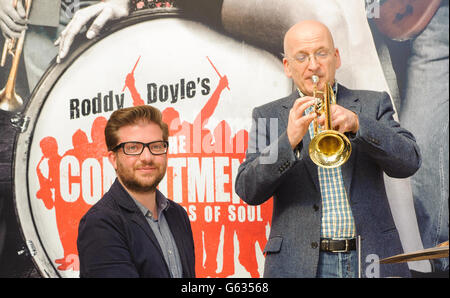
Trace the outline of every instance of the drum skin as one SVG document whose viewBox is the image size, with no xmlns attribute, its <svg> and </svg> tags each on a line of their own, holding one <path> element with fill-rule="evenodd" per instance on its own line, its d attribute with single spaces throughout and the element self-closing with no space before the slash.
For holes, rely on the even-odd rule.
<svg viewBox="0 0 450 298">
<path fill-rule="evenodd" d="M 271 54 L 219 33 L 198 22 L 187 19 L 177 9 L 142 11 L 109 26 L 102 36 L 90 41 L 79 40 L 70 56 L 60 64 L 52 64 L 40 81 L 24 111 L 22 132 L 17 135 L 13 169 L 15 204 L 20 229 L 36 266 L 43 277 L 78 277 L 79 263 L 76 245 L 79 220 L 89 208 L 99 200 L 115 179 L 114 170 L 108 161 L 103 131 L 110 113 L 119 108 L 145 104 L 153 105 L 161 110 L 170 131 L 167 175 L 158 187 L 161 191 L 187 210 L 193 229 L 196 253 L 196 272 L 198 277 L 260 277 L 263 270 L 263 250 L 270 228 L 271 202 L 258 206 L 248 206 L 234 193 L 234 180 L 239 165 L 245 157 L 253 107 L 287 95 L 292 91 L 292 83 L 284 75 L 281 62 Z"/>
</svg>

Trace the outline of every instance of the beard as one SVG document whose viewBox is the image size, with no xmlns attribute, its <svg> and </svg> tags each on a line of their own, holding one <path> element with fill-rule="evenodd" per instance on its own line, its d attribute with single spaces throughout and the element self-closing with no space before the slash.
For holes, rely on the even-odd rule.
<svg viewBox="0 0 450 298">
<path fill-rule="evenodd" d="M 166 170 L 166 165 L 158 166 L 152 164 L 148 164 L 149 165 L 157 167 L 157 171 L 151 175 L 138 176 L 136 173 L 136 167 L 132 168 L 125 166 L 119 162 L 117 164 L 117 169 L 116 173 L 119 179 L 127 189 L 133 192 L 140 193 L 154 192 L 161 181 L 164 177 Z M 147 164 L 143 164 L 139 166 L 146 166 Z"/>
</svg>

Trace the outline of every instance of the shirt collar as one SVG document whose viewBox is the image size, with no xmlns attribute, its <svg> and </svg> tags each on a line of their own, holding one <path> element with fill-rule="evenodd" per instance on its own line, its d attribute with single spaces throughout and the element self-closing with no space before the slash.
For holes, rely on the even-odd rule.
<svg viewBox="0 0 450 298">
<path fill-rule="evenodd" d="M 168 199 L 158 191 L 155 191 L 155 197 L 157 206 L 158 218 L 160 218 L 161 212 L 166 210 L 169 206 L 168 201 Z M 132 196 L 130 195 L 138 207 L 139 209 L 143 214 L 145 216 L 153 217 L 153 216 L 152 212 L 141 203 Z"/>
</svg>

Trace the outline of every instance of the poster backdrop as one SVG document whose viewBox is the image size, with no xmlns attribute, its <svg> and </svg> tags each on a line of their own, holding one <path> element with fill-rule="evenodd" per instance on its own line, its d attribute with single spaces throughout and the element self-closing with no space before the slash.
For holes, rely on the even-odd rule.
<svg viewBox="0 0 450 298">
<path fill-rule="evenodd" d="M 158 189 L 185 208 L 191 221 L 196 249 L 196 271 L 198 277 L 261 276 L 263 261 L 262 252 L 269 232 L 272 202 L 259 206 L 247 206 L 234 192 L 234 182 L 238 167 L 245 157 L 252 106 L 256 103 L 261 104 L 290 92 L 292 84 L 284 75 L 277 59 L 268 53 L 219 34 L 198 23 L 161 14 L 118 30 L 96 42 L 72 61 L 55 81 L 50 72 L 42 85 L 53 85 L 48 92 L 37 93 L 27 113 L 30 123 L 26 131 L 20 135 L 17 158 L 28 155 L 27 169 L 28 191 L 19 191 L 19 214 L 23 226 L 34 225 L 36 231 L 29 234 L 37 252 L 35 259 L 50 272 L 54 267 L 56 275 L 77 277 L 79 268 L 76 244 L 78 222 L 87 210 L 102 197 L 115 179 L 115 173 L 107 158 L 103 132 L 108 117 L 114 110 L 135 105 L 152 104 L 161 110 L 170 131 L 167 174 Z M 58 65 L 53 72 L 66 66 Z M 32 141 L 29 149 L 25 140 Z M 20 172 L 15 177 L 24 177 Z M 40 237 L 33 239 L 35 233 Z"/>
<path fill-rule="evenodd" d="M 282 30 L 302 18 L 319 19 L 330 27 L 341 54 L 343 65 L 337 72 L 338 81 L 349 87 L 389 91 L 396 99 L 400 95 L 390 84 L 386 61 L 380 60 L 383 51 L 375 46 L 366 17 L 364 1 L 350 0 L 344 2 L 323 0 L 320 5 L 311 5 L 311 10 L 302 10 L 305 4 L 292 6 L 293 1 L 266 0 L 262 6 L 252 0 L 240 1 L 224 1 L 221 17 L 226 30 L 235 33 L 236 39 L 214 30 L 204 23 L 183 18 L 172 9 L 173 1 L 130 1 L 143 10 L 108 28 L 100 38 L 88 41 L 82 37 L 62 64 L 51 64 L 43 76 L 26 76 L 25 68 L 30 73 L 42 64 L 47 68 L 48 62 L 43 57 L 54 50 L 52 43 L 34 48 L 31 44 L 44 35 L 38 31 L 29 32 L 28 55 L 20 63 L 16 89 L 28 102 L 20 116 L 7 112 L 7 119 L 2 123 L 5 112 L 1 111 L 0 123 L 9 129 L 2 130 L 0 168 L 7 169 L 0 180 L 0 188 L 8 190 L 2 196 L 11 201 L 10 206 L 0 200 L 0 214 L 9 213 L 0 219 L 0 254 L 7 249 L 17 251 L 16 247 L 3 245 L 10 236 L 5 230 L 5 217 L 18 222 L 17 239 L 25 239 L 24 255 L 28 252 L 40 274 L 46 277 L 78 277 L 79 263 L 76 245 L 78 222 L 87 210 L 100 199 L 114 181 L 115 173 L 107 158 L 103 131 L 110 113 L 120 108 L 145 104 L 154 105 L 161 110 L 170 130 L 167 174 L 159 186 L 162 192 L 186 209 L 193 228 L 196 253 L 196 273 L 198 277 L 261 277 L 264 269 L 263 249 L 269 236 L 272 212 L 272 200 L 260 206 L 248 206 L 234 192 L 234 183 L 238 167 L 245 157 L 253 107 L 289 95 L 293 88 L 292 82 L 284 75 L 280 59 L 264 49 L 249 44 L 263 44 L 272 50 L 282 43 Z M 394 181 L 386 177 L 387 192 L 405 252 L 423 248 L 415 216 L 409 179 Z M 67 22 L 79 6 L 80 1 L 62 0 Z M 426 271 L 431 269 L 428 263 L 415 262 L 410 268 Z M 56 9 L 42 19 L 57 26 Z M 378 1 L 365 1 L 370 3 L 372 17 L 379 13 Z M 0 69 L 0 81 L 3 85 L 8 77 L 8 69 Z M 32 94 L 26 89 L 39 81 Z M 264 5 L 273 5 L 274 10 L 267 9 Z M 170 9 L 149 9 L 165 7 Z"/>
</svg>

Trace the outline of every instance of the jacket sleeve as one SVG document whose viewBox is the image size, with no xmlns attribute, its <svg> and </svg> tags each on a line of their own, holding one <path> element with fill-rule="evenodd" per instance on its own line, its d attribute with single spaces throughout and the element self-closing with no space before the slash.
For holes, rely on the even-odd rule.
<svg viewBox="0 0 450 298">
<path fill-rule="evenodd" d="M 120 220 L 105 211 L 95 210 L 97 211 L 87 213 L 80 221 L 77 243 L 80 261 L 80 277 L 100 278 L 121 277 L 140 277 L 131 259 L 125 236 L 121 231 L 124 229 L 120 227 Z"/>
<path fill-rule="evenodd" d="M 377 108 L 375 117 L 364 112 L 359 113 L 359 129 L 353 140 L 363 152 L 369 155 L 380 167 L 388 176 L 396 178 L 405 178 L 414 174 L 419 168 L 421 164 L 421 157 L 419 148 L 413 135 L 408 131 L 400 126 L 400 124 L 393 119 L 394 112 L 392 104 L 388 94 L 384 92 Z"/>
<path fill-rule="evenodd" d="M 249 137 L 248 147 L 245 160 L 239 167 L 235 182 L 236 193 L 247 203 L 251 205 L 258 205 L 263 203 L 273 196 L 277 188 L 282 182 L 286 174 L 296 161 L 295 153 L 292 149 L 285 131 L 279 131 L 278 128 L 279 123 L 277 118 L 268 118 L 261 115 L 256 107 L 252 115 L 252 125 Z"/>
</svg>

